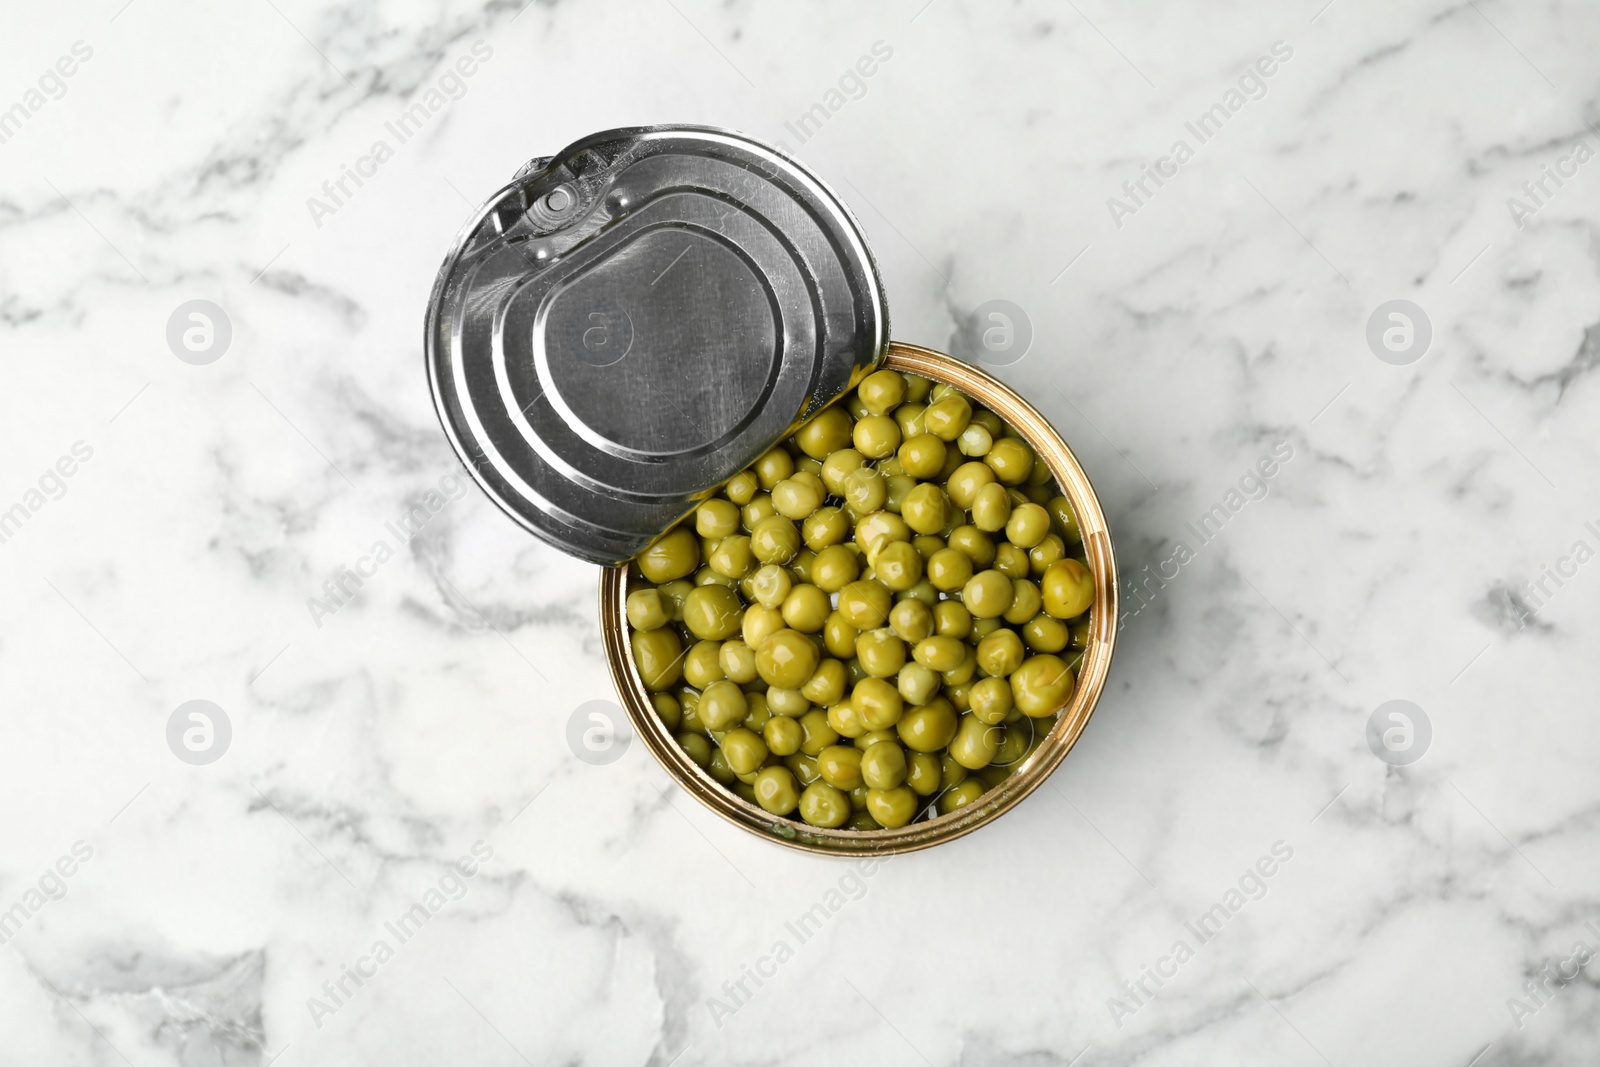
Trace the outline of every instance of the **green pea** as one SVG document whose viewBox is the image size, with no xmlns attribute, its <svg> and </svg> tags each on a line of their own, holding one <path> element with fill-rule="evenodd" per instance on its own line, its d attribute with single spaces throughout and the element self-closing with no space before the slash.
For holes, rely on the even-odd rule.
<svg viewBox="0 0 1600 1067">
<path fill-rule="evenodd" d="M 686 527 L 679 526 L 647 548 L 638 556 L 637 564 L 641 573 L 648 580 L 658 585 L 693 573 L 700 563 L 700 543 L 695 533 Z"/>
<path fill-rule="evenodd" d="M 921 433 L 904 440 L 899 449 L 897 455 L 904 473 L 911 477 L 925 480 L 935 478 L 942 469 L 946 456 L 947 445 L 933 434 Z"/>
<path fill-rule="evenodd" d="M 855 534 L 855 543 L 866 552 L 869 564 L 873 559 L 873 553 L 888 544 L 901 541 L 907 542 L 911 540 L 912 532 L 900 516 L 886 511 L 879 511 L 867 516 L 858 523 Z"/>
<path fill-rule="evenodd" d="M 762 489 L 769 492 L 781 481 L 791 476 L 794 471 L 793 458 L 780 447 L 769 450 L 752 467 L 760 483 Z"/>
<path fill-rule="evenodd" d="M 696 572 L 693 577 L 694 586 L 717 585 L 737 591 L 740 585 L 740 579 L 733 578 L 719 573 L 707 565 Z"/>
<path fill-rule="evenodd" d="M 914 752 L 935 753 L 949 745 L 958 728 L 955 710 L 944 698 L 936 698 L 928 704 L 913 708 L 904 713 L 897 724 L 897 732 L 903 745 Z"/>
<path fill-rule="evenodd" d="M 844 825 L 845 829 L 858 832 L 867 832 L 882 829 L 882 826 L 865 811 L 854 811 Z"/>
<path fill-rule="evenodd" d="M 1065 662 L 1055 655 L 1042 654 L 1026 659 L 1010 677 L 1015 706 L 1027 716 L 1038 718 L 1056 714 L 1072 696 L 1075 686 L 1074 675 Z"/>
<path fill-rule="evenodd" d="M 1089 643 L 1091 630 L 1091 620 L 1087 617 L 1081 617 L 1069 626 L 1070 642 L 1070 647 L 1075 650 L 1083 650 L 1087 648 Z"/>
<path fill-rule="evenodd" d="M 1007 679 L 1000 677 L 989 677 L 974 682 L 968 693 L 969 706 L 973 716 L 985 724 L 994 725 L 1003 722 L 1013 706 L 1011 689 Z"/>
<path fill-rule="evenodd" d="M 844 511 L 838 507 L 828 506 L 817 510 L 803 521 L 801 529 L 802 537 L 806 545 L 815 552 L 821 553 L 825 548 L 842 543 L 850 535 L 850 522 Z"/>
<path fill-rule="evenodd" d="M 756 561 L 751 549 L 751 538 L 741 535 L 731 535 L 718 541 L 706 561 L 711 570 L 717 574 L 734 579 L 741 579 L 752 573 L 756 567 Z"/>
<path fill-rule="evenodd" d="M 713 731 L 728 731 L 743 720 L 749 711 L 746 696 L 736 683 L 724 680 L 709 685 L 702 693 L 696 709 L 696 715 L 704 726 Z"/>
<path fill-rule="evenodd" d="M 913 662 L 903 665 L 896 678 L 897 689 L 906 703 L 911 706 L 921 705 L 932 699 L 938 692 L 941 680 L 936 672 L 919 663 Z"/>
<path fill-rule="evenodd" d="M 882 508 L 886 502 L 888 488 L 886 479 L 871 467 L 863 467 L 848 475 L 844 481 L 843 497 L 850 512 L 857 516 L 865 516 Z"/>
<path fill-rule="evenodd" d="M 872 459 L 884 459 L 894 454 L 901 443 L 901 436 L 898 424 L 886 415 L 870 414 L 856 422 L 853 432 L 853 443 L 856 450 L 866 457 Z"/>
<path fill-rule="evenodd" d="M 795 557 L 801 542 L 798 530 L 790 519 L 775 514 L 759 521 L 751 531 L 750 546 L 755 557 L 765 563 L 787 563 Z"/>
<path fill-rule="evenodd" d="M 721 750 L 725 755 L 730 767 L 736 775 L 751 774 L 760 768 L 769 753 L 763 740 L 755 733 L 742 727 L 727 730 L 721 742 Z"/>
<path fill-rule="evenodd" d="M 1014 508 L 1005 526 L 1007 538 L 1012 543 L 1029 550 L 1038 545 L 1049 535 L 1051 519 L 1045 508 L 1035 503 L 1026 503 Z"/>
<path fill-rule="evenodd" d="M 861 721 L 852 703 L 847 698 L 829 706 L 827 712 L 827 723 L 839 736 L 850 739 L 859 738 L 868 732 L 866 727 Z"/>
<path fill-rule="evenodd" d="M 904 705 L 898 690 L 882 678 L 866 677 L 856 683 L 851 694 L 850 703 L 868 731 L 892 728 L 901 718 Z"/>
<path fill-rule="evenodd" d="M 914 792 L 923 797 L 930 796 L 937 792 L 940 786 L 940 766 L 938 757 L 930 753 L 913 752 L 907 759 L 906 783 Z"/>
<path fill-rule="evenodd" d="M 771 721 L 775 716 L 761 694 L 746 694 L 748 710 L 746 716 L 740 723 L 745 729 L 758 733 L 762 733 L 767 722 Z M 777 692 L 777 690 L 769 690 L 769 692 Z"/>
<path fill-rule="evenodd" d="M 684 600 L 683 619 L 685 626 L 698 638 L 705 640 L 722 641 L 739 633 L 745 610 L 737 594 L 731 589 L 715 584 L 700 586 L 691 591 Z"/>
<path fill-rule="evenodd" d="M 904 641 L 915 643 L 933 634 L 934 624 L 933 611 L 919 599 L 904 599 L 895 603 L 889 614 L 889 624 L 894 633 Z"/>
<path fill-rule="evenodd" d="M 1095 588 L 1093 576 L 1083 564 L 1075 559 L 1067 558 L 1055 562 L 1047 568 L 1040 582 L 1045 612 L 1055 618 L 1065 620 L 1074 618 L 1087 610 L 1093 603 Z"/>
<path fill-rule="evenodd" d="M 1029 573 L 1029 562 L 1026 550 L 1016 545 L 1008 543 L 1002 543 L 997 546 L 995 563 L 993 569 L 1012 579 L 1026 578 Z"/>
<path fill-rule="evenodd" d="M 989 765 L 993 759 L 1001 737 L 1000 727 L 987 724 L 972 714 L 963 716 L 949 745 L 949 754 L 960 764 L 970 770 L 978 770 Z"/>
<path fill-rule="evenodd" d="M 906 380 L 906 392 L 905 401 L 912 403 L 921 403 L 928 398 L 934 386 L 932 380 L 924 376 L 906 373 L 904 376 Z"/>
<path fill-rule="evenodd" d="M 814 757 L 827 747 L 836 743 L 840 735 L 829 723 L 828 715 L 816 709 L 803 714 L 798 721 L 803 733 L 800 750 L 803 754 Z"/>
<path fill-rule="evenodd" d="M 939 603 L 939 591 L 924 577 L 909 588 L 896 594 L 896 602 L 908 600 L 914 600 L 920 602 L 930 610 Z"/>
<path fill-rule="evenodd" d="M 824 625 L 823 636 L 826 649 L 831 655 L 844 659 L 853 658 L 855 642 L 860 631 L 846 620 L 836 609 L 829 616 Z"/>
<path fill-rule="evenodd" d="M 861 381 L 857 388 L 857 392 L 864 406 L 875 415 L 885 415 L 901 403 L 906 394 L 906 382 L 904 376 L 898 372 L 890 370 L 880 370 L 869 375 Z"/>
<path fill-rule="evenodd" d="M 839 406 L 832 406 L 822 411 L 798 431 L 793 438 L 807 456 L 816 460 L 823 460 L 840 449 L 848 446 L 851 437 L 852 421 L 848 412 Z"/>
<path fill-rule="evenodd" d="M 749 606 L 745 611 L 741 626 L 741 635 L 744 643 L 753 649 L 758 649 L 764 640 L 773 633 L 786 627 L 780 610 L 757 604 Z"/>
<path fill-rule="evenodd" d="M 925 433 L 925 426 L 922 418 L 926 408 L 924 404 L 907 402 L 902 404 L 891 413 L 900 427 L 903 441 Z"/>
<path fill-rule="evenodd" d="M 1011 629 L 999 629 L 982 639 L 976 649 L 977 666 L 991 676 L 1000 677 L 1008 676 L 1020 666 L 1025 655 L 1022 639 Z"/>
<path fill-rule="evenodd" d="M 829 492 L 836 496 L 845 496 L 844 487 L 849 475 L 862 468 L 866 462 L 866 457 L 853 449 L 846 448 L 830 454 L 823 463 L 820 476 Z"/>
<path fill-rule="evenodd" d="M 681 703 L 669 693 L 659 692 L 651 695 L 652 704 L 658 715 L 669 730 L 677 730 L 681 722 Z"/>
<path fill-rule="evenodd" d="M 1064 496 L 1058 496 L 1051 499 L 1046 506 L 1052 517 L 1056 533 L 1061 537 L 1068 546 L 1082 543 L 1082 533 L 1076 513 L 1070 501 Z"/>
<path fill-rule="evenodd" d="M 890 590 L 880 582 L 873 580 L 858 580 L 849 583 L 838 592 L 837 610 L 843 619 L 858 630 L 875 629 L 886 624 L 892 603 Z"/>
<path fill-rule="evenodd" d="M 862 779 L 870 788 L 884 790 L 895 789 L 906 781 L 908 766 L 905 751 L 895 740 L 881 740 L 874 743 L 863 752 L 859 764 L 859 772 Z"/>
<path fill-rule="evenodd" d="M 849 802 L 853 812 L 865 812 L 867 807 L 867 794 L 869 789 L 863 784 L 848 791 Z"/>
<path fill-rule="evenodd" d="M 1009 767 L 1022 759 L 1027 753 L 1034 736 L 1032 721 L 1025 718 L 1018 722 L 1004 726 L 992 763 L 1001 766 Z"/>
<path fill-rule="evenodd" d="M 894 677 L 906 663 L 906 643 L 890 629 L 882 628 L 862 632 L 856 642 L 856 656 L 869 676 L 881 679 Z"/>
<path fill-rule="evenodd" d="M 1001 616 L 1010 605 L 1014 593 L 1012 581 L 1005 575 L 997 570 L 988 570 L 973 576 L 964 586 L 961 595 L 962 603 L 975 618 L 995 618 Z"/>
<path fill-rule="evenodd" d="M 747 532 L 751 532 L 762 521 L 777 514 L 769 493 L 759 493 L 741 509 L 741 526 Z"/>
<path fill-rule="evenodd" d="M 820 633 L 831 610 L 828 594 L 815 585 L 809 584 L 794 585 L 782 604 L 781 613 L 785 622 L 789 627 L 802 633 Z"/>
<path fill-rule="evenodd" d="M 824 781 L 842 790 L 851 790 L 861 785 L 863 781 L 861 767 L 863 754 L 853 747 L 836 745 L 824 749 L 817 756 L 818 769 Z"/>
<path fill-rule="evenodd" d="M 966 639 L 972 631 L 973 621 L 971 614 L 965 606 L 954 600 L 940 601 L 934 608 L 935 634 L 958 639 Z"/>
<path fill-rule="evenodd" d="M 929 405 L 922 415 L 926 431 L 945 441 L 954 441 L 971 421 L 971 404 L 958 393 L 950 393 Z"/>
<path fill-rule="evenodd" d="M 836 788 L 820 780 L 805 787 L 798 802 L 798 809 L 802 819 L 810 825 L 827 828 L 838 828 L 850 817 L 851 808 L 848 796 Z"/>
<path fill-rule="evenodd" d="M 935 534 L 943 529 L 951 513 L 950 498 L 937 486 L 929 481 L 918 485 L 907 494 L 901 505 L 901 515 L 909 528 L 920 534 Z"/>
<path fill-rule="evenodd" d="M 829 658 L 821 661 L 812 676 L 801 688 L 801 692 L 810 703 L 826 706 L 836 703 L 843 699 L 847 678 L 847 671 L 843 663 L 837 659 Z"/>
<path fill-rule="evenodd" d="M 799 790 L 793 773 L 783 766 L 771 766 L 760 771 L 752 785 L 756 801 L 762 809 L 774 815 L 785 816 L 794 811 L 798 804 Z"/>
<path fill-rule="evenodd" d="M 940 761 L 941 775 L 940 790 L 948 790 L 968 779 L 969 774 L 968 770 L 955 761 L 946 751 L 938 757 Z M 952 723 L 952 737 L 954 732 L 954 727 Z"/>
<path fill-rule="evenodd" d="M 941 814 L 947 814 L 960 809 L 976 801 L 985 790 L 981 781 L 970 779 L 946 791 L 938 800 L 938 807 Z"/>
<path fill-rule="evenodd" d="M 702 538 L 718 540 L 738 532 L 740 521 L 740 513 L 737 505 L 728 500 L 714 498 L 705 501 L 698 506 L 695 512 L 695 530 Z"/>
<path fill-rule="evenodd" d="M 985 463 L 978 461 L 963 462 L 949 475 L 945 486 L 948 496 L 957 507 L 969 509 L 973 506 L 980 490 L 996 481 L 994 473 Z"/>
<path fill-rule="evenodd" d="M 811 709 L 812 703 L 801 690 L 780 687 L 768 686 L 765 695 L 765 699 L 773 714 L 795 718 L 799 717 Z"/>
<path fill-rule="evenodd" d="M 759 490 L 759 480 L 752 471 L 746 470 L 734 476 L 723 489 L 730 502 L 741 508 L 750 502 Z"/>
<path fill-rule="evenodd" d="M 815 758 L 802 752 L 782 758 L 783 765 L 792 772 L 802 786 L 807 786 L 820 780 L 820 776 L 817 772 Z"/>
<path fill-rule="evenodd" d="M 1011 513 L 1011 505 L 1005 488 L 997 483 L 992 482 L 981 487 L 976 494 L 970 509 L 973 524 L 980 530 L 989 533 L 995 533 L 1004 529 Z"/>
<path fill-rule="evenodd" d="M 785 628 L 769 635 L 757 646 L 756 653 L 758 674 L 768 685 L 794 689 L 800 689 L 816 670 L 820 657 L 818 647 L 801 632 Z"/>
<path fill-rule="evenodd" d="M 773 503 L 777 513 L 795 522 L 802 521 L 822 505 L 824 494 L 819 487 L 796 476 L 780 482 L 772 490 Z"/>
<path fill-rule="evenodd" d="M 712 756 L 711 743 L 703 734 L 685 732 L 678 735 L 676 739 L 680 746 L 694 763 L 703 768 L 709 767 Z"/>
<path fill-rule="evenodd" d="M 1003 614 L 1004 621 L 1015 626 L 1020 626 L 1034 617 L 1042 608 L 1042 596 L 1038 586 L 1027 579 L 1014 579 L 1012 602 Z"/>
<path fill-rule="evenodd" d="M 1058 535 L 1051 533 L 1028 551 L 1031 576 L 1041 576 L 1050 564 L 1066 556 L 1065 544 Z"/>
<path fill-rule="evenodd" d="M 993 442 L 992 434 L 983 424 L 975 422 L 970 424 L 959 436 L 956 441 L 957 446 L 962 454 L 969 457 L 981 458 L 992 448 Z"/>
<path fill-rule="evenodd" d="M 628 595 L 626 603 L 626 612 L 629 623 L 635 630 L 642 631 L 654 630 L 666 625 L 670 621 L 667 609 L 658 590 L 652 588 L 635 590 Z"/>
<path fill-rule="evenodd" d="M 923 577 L 923 558 L 909 542 L 897 541 L 886 545 L 878 552 L 873 564 L 877 579 L 891 591 L 902 592 L 910 589 Z"/>
<path fill-rule="evenodd" d="M 995 558 L 996 549 L 994 540 L 985 532 L 969 524 L 957 527 L 948 537 L 948 546 L 965 554 L 976 568 L 988 568 Z"/>
<path fill-rule="evenodd" d="M 888 476 L 886 480 L 887 490 L 884 505 L 884 509 L 897 514 L 902 511 L 905 499 L 919 484 L 915 479 L 902 474 Z"/>
<path fill-rule="evenodd" d="M 658 586 L 655 591 L 660 595 L 663 607 L 670 621 L 675 622 L 682 622 L 682 604 L 687 595 L 696 586 L 690 581 L 679 579 Z"/>
<path fill-rule="evenodd" d="M 780 716 L 771 716 L 762 729 L 763 738 L 771 754 L 781 757 L 791 755 L 799 751 L 803 738 L 803 730 L 796 719 Z"/>
<path fill-rule="evenodd" d="M 1025 643 L 1031 649 L 1037 652 L 1053 653 L 1061 651 L 1067 647 L 1070 637 L 1069 629 L 1066 624 L 1041 612 L 1022 626 L 1022 636 Z"/>
<path fill-rule="evenodd" d="M 1035 459 L 1033 451 L 1026 443 L 1015 437 L 1006 437 L 996 441 L 991 449 L 984 457 L 984 462 L 994 470 L 997 480 L 1008 487 L 1024 484 L 1032 471 Z"/>
<path fill-rule="evenodd" d="M 750 591 L 752 598 L 768 607 L 781 607 L 793 584 L 789 572 L 777 564 L 765 564 L 751 576 Z"/>
<path fill-rule="evenodd" d="M 971 559 L 965 554 L 953 548 L 946 548 L 934 553 L 925 566 L 928 581 L 938 590 L 944 592 L 952 592 L 963 587 L 971 578 L 973 573 L 973 565 Z"/>
<path fill-rule="evenodd" d="M 959 639 L 947 636 L 931 636 L 920 641 L 913 647 L 913 657 L 916 662 L 931 670 L 939 672 L 953 669 L 963 660 L 965 645 Z"/>
<path fill-rule="evenodd" d="M 647 690 L 656 691 L 667 689 L 676 684 L 682 676 L 682 649 L 677 633 L 668 627 L 654 630 L 638 632 L 633 636 L 632 649 L 636 666 Z"/>
<path fill-rule="evenodd" d="M 977 670 L 976 652 L 971 645 L 963 645 L 963 658 L 961 663 L 956 667 L 948 671 L 941 672 L 941 678 L 946 686 L 955 686 L 964 685 L 969 682 L 975 677 Z"/>
<path fill-rule="evenodd" d="M 693 687 L 703 689 L 712 683 L 723 679 L 726 675 L 720 664 L 720 642 L 702 641 L 691 646 L 684 658 L 683 671 L 685 680 Z"/>
<path fill-rule="evenodd" d="M 910 822 L 917 810 L 917 795 L 906 785 L 891 789 L 869 788 L 867 794 L 867 810 L 874 820 L 886 828 L 898 828 Z"/>
</svg>

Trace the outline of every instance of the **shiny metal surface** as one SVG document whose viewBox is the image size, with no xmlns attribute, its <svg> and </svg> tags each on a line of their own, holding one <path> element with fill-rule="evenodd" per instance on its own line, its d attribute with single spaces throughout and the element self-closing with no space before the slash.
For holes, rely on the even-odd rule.
<svg viewBox="0 0 1600 1067">
<path fill-rule="evenodd" d="M 649 127 L 597 133 L 548 158 L 534 159 L 472 218 L 440 272 L 429 308 L 426 336 L 430 381 L 444 430 L 480 485 L 525 527 L 574 555 L 600 563 L 628 559 L 717 486 L 880 363 L 887 346 L 888 316 L 876 270 L 859 228 L 837 197 L 808 172 L 776 151 L 735 133 L 698 127 Z"/>
</svg>

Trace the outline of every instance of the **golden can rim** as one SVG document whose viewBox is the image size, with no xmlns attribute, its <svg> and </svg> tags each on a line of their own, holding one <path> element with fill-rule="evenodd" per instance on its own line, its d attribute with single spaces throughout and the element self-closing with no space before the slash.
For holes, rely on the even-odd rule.
<svg viewBox="0 0 1600 1067">
<path fill-rule="evenodd" d="M 1104 689 L 1114 649 L 1118 614 L 1117 574 L 1111 535 L 1095 491 L 1081 465 L 1058 431 L 1030 404 L 998 379 L 959 359 L 919 346 L 892 342 L 881 368 L 918 374 L 962 390 L 1017 429 L 1049 467 L 1077 514 L 1087 562 L 1096 582 L 1089 637 L 1074 692 L 1047 737 L 1003 783 L 957 811 L 897 828 L 863 831 L 819 828 L 772 814 L 741 798 L 692 761 L 656 713 L 631 656 L 626 618 L 627 564 L 602 567 L 600 583 L 601 630 L 606 661 L 637 735 L 677 783 L 722 818 L 765 839 L 806 852 L 848 857 L 905 853 L 953 840 L 996 820 L 1036 790 L 1063 761 L 1081 735 Z"/>
</svg>

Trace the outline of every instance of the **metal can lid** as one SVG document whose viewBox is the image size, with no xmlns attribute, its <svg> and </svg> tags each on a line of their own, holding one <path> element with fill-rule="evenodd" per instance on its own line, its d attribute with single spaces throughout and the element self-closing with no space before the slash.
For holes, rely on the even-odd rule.
<svg viewBox="0 0 1600 1067">
<path fill-rule="evenodd" d="M 600 563 L 624 561 L 881 361 L 888 345 L 888 316 L 880 279 L 860 228 L 838 197 L 792 158 L 740 134 L 702 126 L 653 126 L 594 133 L 553 156 L 534 160 L 484 205 L 461 232 L 436 281 L 428 312 L 425 347 L 435 403 L 449 439 L 482 488 L 523 526 L 571 554 Z"/>
</svg>

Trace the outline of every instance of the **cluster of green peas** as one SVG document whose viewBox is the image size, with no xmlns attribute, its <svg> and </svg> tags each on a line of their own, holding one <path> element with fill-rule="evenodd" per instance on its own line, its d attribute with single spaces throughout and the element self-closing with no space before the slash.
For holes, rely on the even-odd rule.
<svg viewBox="0 0 1600 1067">
<path fill-rule="evenodd" d="M 930 810 L 954 812 L 995 786 L 1041 742 L 1072 693 L 1088 635 L 1095 580 L 1083 561 L 1078 521 L 1047 467 L 1014 429 L 955 389 L 919 376 L 881 369 L 757 461 L 637 558 L 626 604 L 635 663 L 658 713 L 692 760 L 748 801 L 816 826 L 865 830 L 903 826 Z"/>
</svg>

